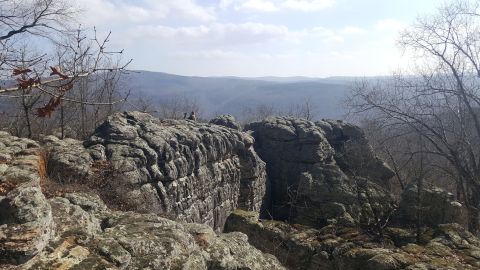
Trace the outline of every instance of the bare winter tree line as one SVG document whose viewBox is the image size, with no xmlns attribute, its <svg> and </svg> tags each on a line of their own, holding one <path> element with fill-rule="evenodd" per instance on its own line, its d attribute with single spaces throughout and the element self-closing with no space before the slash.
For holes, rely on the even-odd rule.
<svg viewBox="0 0 480 270">
<path fill-rule="evenodd" d="M 122 60 L 123 51 L 109 49 L 110 33 L 101 36 L 95 29 L 85 29 L 77 25 L 76 20 L 81 11 L 71 8 L 74 4 L 67 0 L 0 0 L 0 120 L 4 129 L 18 136 L 33 137 L 53 133 L 61 137 L 67 136 L 81 138 L 87 136 L 92 130 L 125 101 L 128 94 L 119 87 L 118 83 L 120 76 L 130 62 Z M 39 52 L 38 47 L 45 48 Z"/>
<path fill-rule="evenodd" d="M 414 181 L 420 189 L 427 183 L 434 183 L 454 191 L 458 199 L 466 205 L 468 212 L 468 225 L 471 232 L 479 233 L 480 205 L 480 1 L 457 0 L 444 5 L 433 15 L 420 18 L 407 30 L 401 34 L 400 45 L 413 56 L 412 64 L 415 68 L 407 72 L 395 74 L 392 78 L 375 82 L 363 81 L 356 84 L 347 103 L 353 115 L 362 119 L 370 138 L 379 154 L 394 168 L 399 189 L 405 188 L 408 182 Z"/>
<path fill-rule="evenodd" d="M 255 105 L 249 106 L 245 106 L 242 110 L 238 118 L 241 122 L 246 123 L 263 120 L 264 119 L 271 116 L 285 116 L 297 118 L 302 118 L 310 121 L 317 120 L 319 116 L 316 109 L 309 98 L 306 98 L 303 100 L 296 101 L 291 103 L 286 106 L 280 107 L 273 104 L 267 104 L 263 103 Z"/>
<path fill-rule="evenodd" d="M 149 113 L 160 118 L 181 119 L 192 112 L 200 116 L 199 121 L 207 121 L 211 115 L 205 115 L 196 97 L 180 94 L 154 101 L 140 94 L 130 96 L 128 89 L 123 89 L 120 78 L 131 61 L 123 61 L 123 50 L 112 50 L 108 47 L 111 34 L 102 35 L 94 29 L 83 29 L 77 20 L 81 12 L 73 8 L 70 0 L 0 0 L 0 115 L 1 129 L 6 130 L 17 136 L 36 138 L 50 134 L 62 137 L 85 138 L 112 113 L 121 110 L 136 110 Z M 282 108 L 272 105 L 262 104 L 246 106 L 237 117 L 243 122 L 251 122 L 275 115 L 284 115 L 305 118 L 312 121 L 316 116 L 311 102 L 307 100 Z"/>
<path fill-rule="evenodd" d="M 162 119 L 184 119 L 186 114 L 193 112 L 200 116 L 199 121 L 208 122 L 210 118 L 226 113 L 217 111 L 212 114 L 206 113 L 206 110 L 195 96 L 192 96 L 185 93 L 179 93 L 165 98 L 161 98 L 157 99 L 146 96 L 132 96 L 127 102 L 127 106 L 131 109 L 151 114 Z M 268 117 L 275 116 L 286 116 L 298 118 L 302 118 L 308 120 L 318 120 L 319 116 L 316 109 L 308 97 L 306 99 L 293 102 L 285 106 L 278 106 L 273 103 L 269 104 L 265 103 L 255 104 L 250 105 L 246 104 L 236 113 L 231 113 L 238 121 L 244 124 L 262 120 Z"/>
</svg>

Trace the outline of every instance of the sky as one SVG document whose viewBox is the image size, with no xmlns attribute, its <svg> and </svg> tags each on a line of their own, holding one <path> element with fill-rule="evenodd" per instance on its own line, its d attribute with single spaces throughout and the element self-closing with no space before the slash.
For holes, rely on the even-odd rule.
<svg viewBox="0 0 480 270">
<path fill-rule="evenodd" d="M 125 49 L 126 56 L 133 59 L 130 69 L 155 71 L 194 76 L 237 76 L 248 77 L 271 76 L 301 76 L 318 77 L 341 76 L 370 76 L 387 75 L 405 66 L 409 59 L 396 43 L 400 32 L 414 22 L 418 16 L 434 12 L 442 1 L 438 0 L 82 0 L 78 2 L 83 11 L 80 20 L 86 28 L 95 26 L 100 33 L 112 32 L 110 47 Z"/>
</svg>

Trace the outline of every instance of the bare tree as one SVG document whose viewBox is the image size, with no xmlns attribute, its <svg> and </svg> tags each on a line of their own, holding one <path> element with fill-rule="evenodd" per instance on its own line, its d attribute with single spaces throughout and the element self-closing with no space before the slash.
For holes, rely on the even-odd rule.
<svg viewBox="0 0 480 270">
<path fill-rule="evenodd" d="M 51 37 L 51 32 L 64 32 L 69 21 L 71 21 L 75 12 L 71 7 L 70 2 L 55 0 L 0 0 L 0 41 L 10 40 L 13 36 L 24 33 L 47 37 Z"/>
<path fill-rule="evenodd" d="M 4 87 L 0 87 L 0 98 L 20 99 L 26 124 L 28 128 L 27 136 L 32 137 L 32 124 L 33 118 L 43 128 L 42 132 L 55 126 L 60 127 L 63 138 L 67 119 L 75 118 L 80 121 L 70 121 L 70 124 L 78 124 L 78 136 L 83 138 L 102 121 L 105 117 L 113 112 L 117 104 L 124 101 L 128 95 L 119 95 L 118 84 L 120 75 L 131 61 L 122 61 L 123 50 L 109 50 L 107 47 L 111 33 L 106 34 L 102 39 L 95 29 L 90 33 L 85 29 L 72 29 L 71 25 L 74 21 L 78 11 L 71 8 L 72 4 L 69 0 L 0 0 L 0 80 L 10 82 Z M 55 53 L 30 54 L 24 53 L 30 48 L 20 47 L 19 44 L 34 44 L 39 39 L 46 39 L 56 48 Z M 60 118 L 53 117 L 53 112 L 60 110 Z M 38 102 L 44 105 L 37 106 Z"/>
<path fill-rule="evenodd" d="M 311 99 L 307 97 L 302 101 L 295 103 L 290 104 L 288 108 L 285 110 L 280 110 L 280 114 L 282 115 L 289 116 L 297 118 L 302 118 L 311 121 L 315 119 L 316 117 L 315 109 L 312 104 Z"/>
<path fill-rule="evenodd" d="M 192 112 L 199 116 L 201 108 L 198 101 L 195 97 L 184 94 L 177 94 L 168 98 L 160 99 L 158 103 L 158 107 L 155 110 L 154 114 L 160 118 L 175 119 L 183 119 L 185 114 L 190 115 L 191 111 Z"/>
<path fill-rule="evenodd" d="M 17 67 L 19 62 L 24 62 L 27 60 L 18 58 L 19 52 L 19 43 L 29 37 L 41 37 L 53 40 L 59 35 L 61 36 L 68 33 L 69 25 L 73 20 L 76 11 L 70 7 L 73 5 L 66 0 L 0 0 L 0 76 L 10 73 L 11 70 Z M 32 58 L 28 61 L 34 62 L 39 60 L 43 57 L 41 55 Z"/>
<path fill-rule="evenodd" d="M 357 84 L 348 103 L 354 113 L 368 113 L 384 126 L 403 131 L 396 136 L 407 136 L 413 133 L 421 135 L 423 147 L 413 154 L 428 155 L 441 162 L 445 162 L 449 166 L 439 166 L 440 162 L 431 164 L 455 182 L 461 192 L 461 198 L 468 207 L 469 219 L 469 229 L 476 234 L 479 230 L 480 184 L 480 25 L 479 1 L 458 0 L 440 7 L 434 15 L 421 18 L 408 30 L 402 34 L 400 43 L 407 51 L 413 53 L 416 67 L 414 76 L 397 74 L 392 79 L 374 83 L 365 81 Z"/>
</svg>

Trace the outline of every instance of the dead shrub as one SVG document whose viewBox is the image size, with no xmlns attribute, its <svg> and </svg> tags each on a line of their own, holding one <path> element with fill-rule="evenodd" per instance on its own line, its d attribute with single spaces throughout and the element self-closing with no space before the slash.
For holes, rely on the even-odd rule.
<svg viewBox="0 0 480 270">
<path fill-rule="evenodd" d="M 37 170 L 40 177 L 40 179 L 44 179 L 48 178 L 47 169 L 48 157 L 49 153 L 48 150 L 44 149 L 39 149 L 37 152 L 38 159 L 37 164 Z"/>
<path fill-rule="evenodd" d="M 203 248 L 207 248 L 209 245 L 208 238 L 208 234 L 202 233 L 196 233 L 196 235 L 194 237 L 195 241 L 199 246 Z"/>
<path fill-rule="evenodd" d="M 7 180 L 0 183 L 0 196 L 4 196 L 5 195 L 16 187 L 17 186 L 13 183 Z"/>
</svg>

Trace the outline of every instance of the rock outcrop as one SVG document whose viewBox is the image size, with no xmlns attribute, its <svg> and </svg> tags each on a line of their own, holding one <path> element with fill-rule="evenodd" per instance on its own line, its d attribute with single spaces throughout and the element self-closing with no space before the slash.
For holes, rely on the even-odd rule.
<svg viewBox="0 0 480 270">
<path fill-rule="evenodd" d="M 255 140 L 255 148 L 260 157 L 266 162 L 270 191 L 267 195 L 271 204 L 265 217 L 272 216 L 277 220 L 285 220 L 320 228 L 327 224 L 339 222 L 346 225 L 359 224 L 371 224 L 387 218 L 394 206 L 393 200 L 381 186 L 363 177 L 369 175 L 363 174 L 356 176 L 342 170 L 348 163 L 344 166 L 339 166 L 336 161 L 341 158 L 335 154 L 335 148 L 326 137 L 325 127 L 320 127 L 312 122 L 305 120 L 281 117 L 276 117 L 247 125 L 245 130 L 251 130 Z M 341 133 L 338 127 L 330 126 L 332 130 L 328 134 L 331 141 L 341 141 L 346 142 L 345 135 L 335 135 Z M 345 153 L 352 154 L 351 150 L 345 150 Z M 344 134 L 349 130 L 345 128 Z M 349 135 L 359 137 L 361 135 Z"/>
<path fill-rule="evenodd" d="M 47 136 L 39 143 L 0 132 L 0 269 L 168 269 L 243 270 L 278 269 L 371 270 L 480 269 L 480 240 L 459 225 L 446 223 L 461 222 L 462 208 L 451 193 L 432 187 L 422 189 L 422 201 L 418 202 L 417 187 L 412 184 L 403 192 L 398 212 L 388 189 L 392 171 L 375 156 L 362 131 L 356 126 L 334 121 L 313 122 L 285 117 L 276 117 L 247 125 L 244 133 L 230 117 L 222 116 L 208 124 L 191 121 L 163 120 L 138 112 L 113 114 L 86 142 Z M 426 226 L 418 231 L 414 229 L 418 209 L 423 210 L 423 222 Z M 397 223 L 387 227 L 392 216 Z"/>
<path fill-rule="evenodd" d="M 415 182 L 411 182 L 405 189 L 402 194 L 400 199 L 399 208 L 395 215 L 395 219 L 397 223 L 405 225 L 416 225 L 419 213 L 421 218 L 420 223 L 430 227 L 435 227 L 441 224 L 454 223 L 465 225 L 467 224 L 466 210 L 461 203 L 455 200 L 455 196 L 453 194 L 435 186 L 424 186 L 420 191 L 420 198 L 418 195 L 418 187 Z"/>
<path fill-rule="evenodd" d="M 57 269 L 188 269 L 196 270 L 206 269 L 259 269 L 285 269 L 273 255 L 265 254 L 250 245 L 245 234 L 237 232 L 217 235 L 208 225 L 180 223 L 151 214 L 142 214 L 131 212 L 110 211 L 97 195 L 78 193 L 72 193 L 60 197 L 56 197 L 49 200 L 56 226 L 57 235 L 42 252 L 22 266 L 22 269 L 50 269 L 53 265 Z"/>
<path fill-rule="evenodd" d="M 96 176 L 92 168 L 97 164 L 108 164 L 112 173 L 101 188 L 112 194 L 119 200 L 130 204 L 129 209 L 144 212 L 160 214 L 183 221 L 207 224 L 216 229 L 222 229 L 226 218 L 235 208 L 259 211 L 263 201 L 266 185 L 265 165 L 256 154 L 252 147 L 254 140 L 249 134 L 214 124 L 204 124 L 191 121 L 159 120 L 147 114 L 135 112 L 115 114 L 99 127 L 91 138 L 84 142 L 85 149 L 78 142 L 67 140 L 60 141 L 50 137 L 45 140 L 51 147 L 49 171 L 52 177 L 64 181 L 81 181 L 98 182 L 98 179 L 88 179 Z"/>
<path fill-rule="evenodd" d="M 217 270 L 252 269 L 285 269 L 273 255 L 265 254 L 250 245 L 246 235 L 238 232 L 217 235 L 209 225 L 178 222 L 154 215 L 109 210 L 99 196 L 89 193 L 72 193 L 60 194 L 47 199 L 43 192 L 53 181 L 46 178 L 46 153 L 37 143 L 31 140 L 19 138 L 0 132 L 0 269 L 170 269 L 213 269 Z M 73 178 L 86 176 L 78 175 L 73 160 L 79 160 L 79 168 L 88 168 L 80 166 L 82 162 L 90 159 L 66 154 L 76 147 L 64 147 L 64 158 L 60 158 L 56 166 L 63 163 L 72 165 L 66 170 Z M 62 146 L 74 145 L 81 150 L 76 141 L 68 140 L 60 142 L 50 137 L 49 148 L 60 151 Z"/>
<path fill-rule="evenodd" d="M 237 130 L 242 130 L 242 126 L 237 122 L 233 116 L 229 115 L 220 115 L 211 120 L 210 121 L 211 124 L 214 124 L 231 128 Z"/>
<path fill-rule="evenodd" d="M 334 157 L 336 162 L 343 172 L 350 175 L 354 174 L 368 179 L 385 188 L 390 189 L 390 184 L 389 180 L 394 176 L 394 172 L 381 160 L 376 156 L 363 131 L 360 127 L 342 121 L 326 120 L 315 122 L 317 126 L 321 127 L 325 134 L 326 138 L 335 151 Z"/>
<path fill-rule="evenodd" d="M 40 188 L 41 177 L 44 172 L 44 161 L 41 156 L 39 145 L 32 140 L 14 137 L 4 132 L 0 132 L 0 247 L 0 263 L 22 263 L 29 260 L 45 248 L 53 232 L 53 222 L 51 208 Z"/>
<path fill-rule="evenodd" d="M 415 244 L 415 232 L 399 228 L 389 228 L 385 230 L 383 238 L 380 242 L 369 234 L 365 234 L 356 228 L 331 225 L 326 226 L 318 230 L 298 225 L 289 225 L 283 222 L 268 220 L 258 220 L 258 214 L 253 212 L 235 211 L 227 221 L 225 230 L 245 232 L 249 237 L 250 243 L 262 251 L 273 254 L 290 269 L 295 270 L 422 270 L 457 270 L 480 269 L 480 241 L 462 227 L 454 224 L 447 224 L 441 225 L 435 229 L 426 229 L 421 235 L 422 243 Z"/>
</svg>

